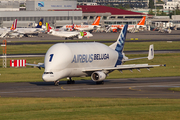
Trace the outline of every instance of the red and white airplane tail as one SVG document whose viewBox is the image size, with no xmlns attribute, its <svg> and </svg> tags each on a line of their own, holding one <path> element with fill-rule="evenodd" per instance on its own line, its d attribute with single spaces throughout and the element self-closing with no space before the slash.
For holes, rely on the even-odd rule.
<svg viewBox="0 0 180 120">
<path fill-rule="evenodd" d="M 98 16 L 95 21 L 94 21 L 92 25 L 99 25 L 100 20 L 100 16 Z"/>
<path fill-rule="evenodd" d="M 145 24 L 146 16 L 144 16 L 139 22 L 137 25 L 144 25 Z"/>
<path fill-rule="evenodd" d="M 17 25 L 17 19 L 15 19 L 12 25 L 10 30 L 15 30 Z"/>
<path fill-rule="evenodd" d="M 50 23 L 46 23 L 47 32 L 50 32 L 51 28 L 52 29 L 49 24 Z"/>
</svg>

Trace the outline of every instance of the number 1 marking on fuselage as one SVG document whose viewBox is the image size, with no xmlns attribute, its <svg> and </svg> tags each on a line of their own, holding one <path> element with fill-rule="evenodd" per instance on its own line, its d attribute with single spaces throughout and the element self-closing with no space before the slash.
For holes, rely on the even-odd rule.
<svg viewBox="0 0 180 120">
<path fill-rule="evenodd" d="M 54 54 L 50 54 L 50 57 L 49 62 L 51 62 Z"/>
</svg>

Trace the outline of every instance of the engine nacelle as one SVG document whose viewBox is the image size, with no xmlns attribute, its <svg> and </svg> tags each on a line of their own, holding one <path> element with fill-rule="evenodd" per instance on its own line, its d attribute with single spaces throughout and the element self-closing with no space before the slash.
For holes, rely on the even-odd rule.
<svg viewBox="0 0 180 120">
<path fill-rule="evenodd" d="M 97 72 L 93 72 L 91 76 L 91 79 L 96 82 L 104 80 L 106 78 L 106 74 L 104 72 L 100 71 L 95 71 Z"/>
</svg>

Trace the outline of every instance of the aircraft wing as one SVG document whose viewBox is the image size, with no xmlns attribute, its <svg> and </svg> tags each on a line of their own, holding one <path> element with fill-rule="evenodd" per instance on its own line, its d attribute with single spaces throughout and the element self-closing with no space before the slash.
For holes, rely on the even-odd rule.
<svg viewBox="0 0 180 120">
<path fill-rule="evenodd" d="M 156 67 L 165 66 L 167 65 L 155 65 L 141 64 L 130 64 L 128 65 L 118 65 L 117 67 L 103 68 L 98 68 L 86 69 L 82 71 L 85 72 L 89 72 L 100 71 L 104 71 L 119 70 L 128 70 L 137 69 L 137 70 L 145 68 L 147 69 Z"/>
<path fill-rule="evenodd" d="M 9 32 L 9 30 L 8 30 L 4 32 L 3 32 L 0 37 L 0 38 L 4 38 Z"/>
</svg>

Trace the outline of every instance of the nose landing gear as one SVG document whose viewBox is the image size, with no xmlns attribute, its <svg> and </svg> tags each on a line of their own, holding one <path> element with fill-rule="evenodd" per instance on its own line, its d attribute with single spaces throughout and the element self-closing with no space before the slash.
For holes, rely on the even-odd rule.
<svg viewBox="0 0 180 120">
<path fill-rule="evenodd" d="M 55 81 L 54 80 L 54 85 L 57 86 L 59 86 L 59 80 Z"/>
</svg>

